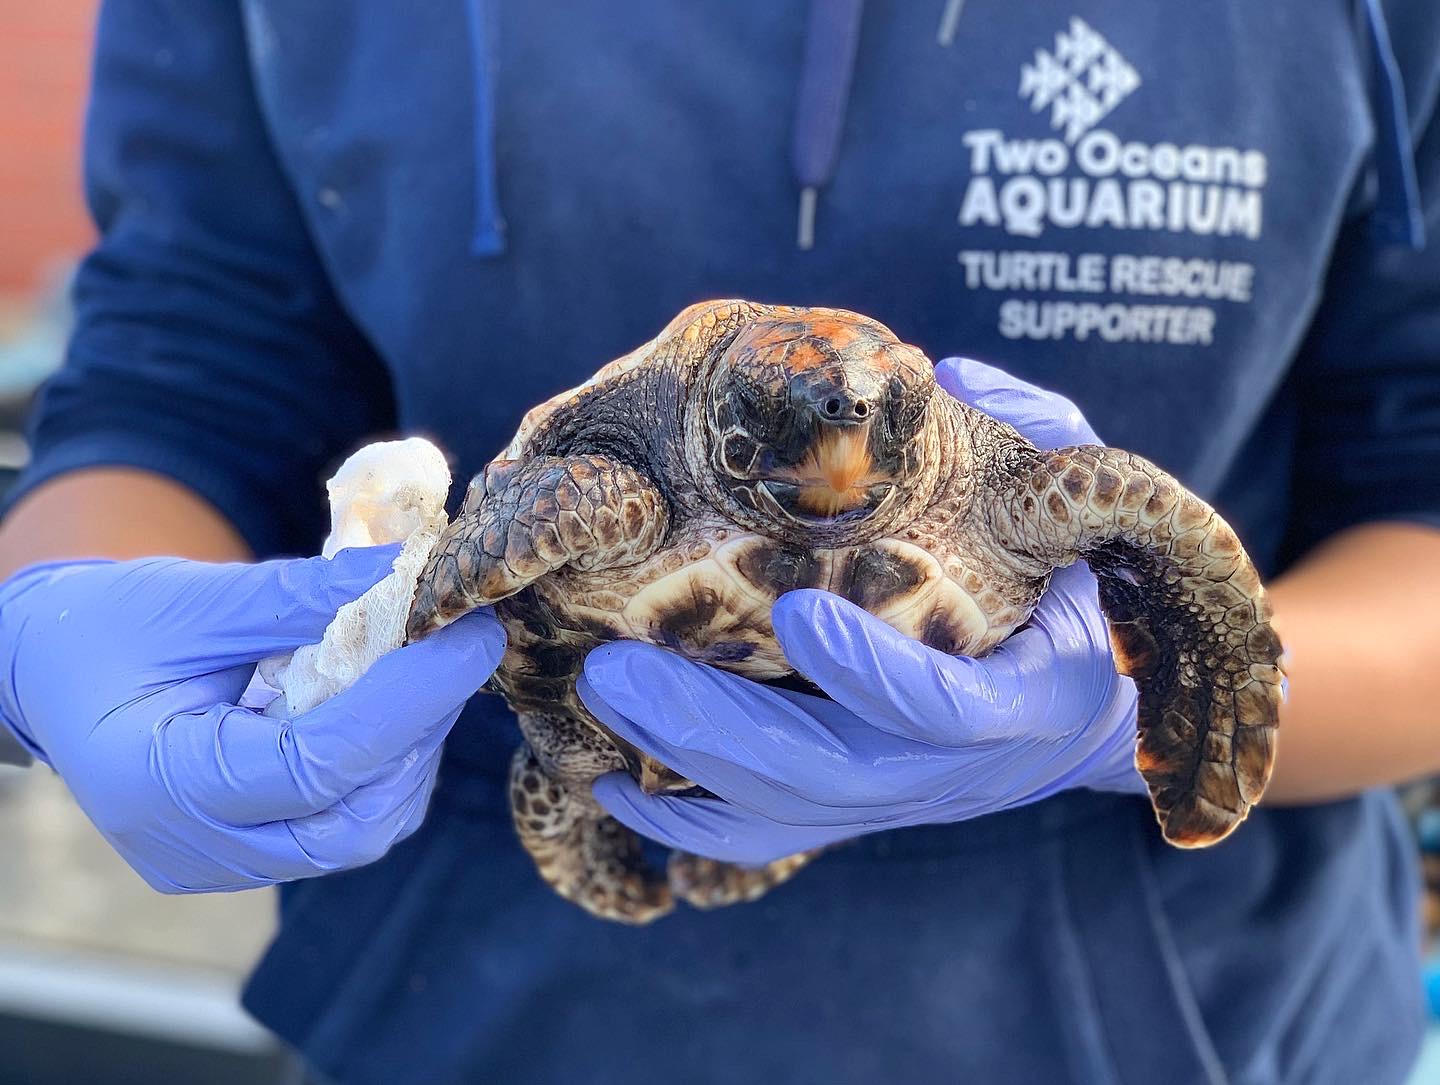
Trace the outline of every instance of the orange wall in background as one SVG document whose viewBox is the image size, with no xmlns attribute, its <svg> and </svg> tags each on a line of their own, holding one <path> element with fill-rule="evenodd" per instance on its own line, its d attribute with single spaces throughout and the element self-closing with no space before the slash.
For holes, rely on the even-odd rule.
<svg viewBox="0 0 1440 1085">
<path fill-rule="evenodd" d="M 61 260 L 80 254 L 93 236 L 83 205 L 80 143 L 93 27 L 98 0 L 0 0 L 0 293 L 26 292 L 44 284 L 47 273 Z"/>
</svg>

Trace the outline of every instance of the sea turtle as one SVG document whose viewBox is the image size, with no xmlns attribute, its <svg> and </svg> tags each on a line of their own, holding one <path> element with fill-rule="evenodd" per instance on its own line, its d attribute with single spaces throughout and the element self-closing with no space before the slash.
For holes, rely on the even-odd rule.
<svg viewBox="0 0 1440 1085">
<path fill-rule="evenodd" d="M 602 773 L 628 769 L 648 791 L 684 791 L 695 786 L 607 731 L 582 705 L 575 687 L 586 653 L 602 642 L 624 638 L 647 641 L 759 681 L 785 680 L 793 673 L 772 635 L 770 605 L 786 590 L 816 586 L 843 596 L 910 636 L 946 653 L 982 655 L 1025 622 L 1055 568 L 1085 558 L 1097 575 L 1118 668 L 1136 680 L 1140 694 L 1136 756 L 1165 838 L 1182 847 L 1206 846 L 1229 834 L 1259 799 L 1271 772 L 1282 677 L 1266 593 L 1233 530 L 1204 502 L 1139 455 L 1098 445 L 1039 451 L 1009 426 L 939 391 L 927 356 L 876 321 L 852 312 L 725 300 L 692 305 L 646 345 L 603 367 L 591 380 L 530 410 L 508 448 L 470 483 L 461 513 L 443 534 L 420 577 L 406 632 L 411 640 L 481 605 L 493 604 L 509 635 L 509 648 L 492 684 L 516 710 L 525 740 L 512 765 L 511 800 L 518 835 L 552 888 L 598 916 L 640 924 L 671 910 L 676 895 L 701 908 L 754 898 L 805 863 L 801 855 L 755 870 L 672 853 L 667 875 L 646 864 L 640 840 L 597 805 L 590 784 Z"/>
</svg>

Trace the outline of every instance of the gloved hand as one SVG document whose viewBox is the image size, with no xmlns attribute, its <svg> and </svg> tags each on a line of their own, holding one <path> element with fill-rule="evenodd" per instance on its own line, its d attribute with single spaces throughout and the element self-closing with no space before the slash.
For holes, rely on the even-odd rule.
<svg viewBox="0 0 1440 1085">
<path fill-rule="evenodd" d="M 153 888 L 173 892 L 232 890 L 295 879 L 371 862 L 421 824 L 437 770 L 441 743 L 465 702 L 489 676 L 503 652 L 504 633 L 490 612 L 474 613 L 427 639 L 387 654 L 352 687 L 294 720 L 275 719 L 236 705 L 259 659 L 317 641 L 337 610 L 387 574 L 398 547 L 344 550 L 334 558 L 219 565 L 164 558 L 120 562 L 83 561 L 31 566 L 0 586 L 0 720 L 62 776 L 86 813 L 120 854 Z"/>
<path fill-rule="evenodd" d="M 920 824 L 952 822 L 1020 806 L 1074 787 L 1144 793 L 1135 765 L 1136 697 L 1133 683 L 1116 672 L 1092 573 L 1081 563 L 1057 572 L 1028 625 L 981 660 L 946 656 L 902 635 L 840 598 L 814 589 L 787 593 L 772 608 L 775 632 L 789 662 L 833 700 L 768 687 L 695 663 L 649 645 L 617 642 L 589 655 L 579 692 L 592 711 L 615 732 L 717 795 L 719 800 L 646 795 L 623 773 L 597 779 L 594 794 L 614 816 L 637 831 L 672 847 L 722 860 L 755 864 L 873 831 Z M 1097 440 L 1071 402 L 972 360 L 948 359 L 936 369 L 943 389 L 1011 423 L 1044 448 Z"/>
</svg>

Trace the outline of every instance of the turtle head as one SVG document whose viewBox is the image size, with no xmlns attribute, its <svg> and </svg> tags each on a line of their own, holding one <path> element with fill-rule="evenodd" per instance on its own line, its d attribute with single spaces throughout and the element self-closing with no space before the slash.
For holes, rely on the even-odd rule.
<svg viewBox="0 0 1440 1085">
<path fill-rule="evenodd" d="M 818 543 L 878 534 L 907 509 L 926 499 L 925 449 L 933 422 L 928 404 L 935 389 L 932 365 L 918 349 L 905 345 L 878 322 L 839 310 L 792 310 L 751 323 L 722 351 L 704 384 L 708 487 L 722 496 L 726 511 L 748 527 L 797 541 Z"/>
</svg>

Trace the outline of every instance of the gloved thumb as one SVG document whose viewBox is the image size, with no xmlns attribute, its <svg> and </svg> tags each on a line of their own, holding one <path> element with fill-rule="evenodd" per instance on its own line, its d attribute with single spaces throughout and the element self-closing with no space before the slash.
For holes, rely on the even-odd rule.
<svg viewBox="0 0 1440 1085">
<path fill-rule="evenodd" d="M 281 559 L 252 564 L 176 563 L 185 578 L 175 591 L 147 593 L 146 600 L 157 622 L 190 632 L 176 641 L 176 648 L 189 654 L 189 661 L 209 671 L 249 663 L 319 641 L 340 607 L 354 600 L 389 573 L 400 548 L 392 546 L 343 549 L 332 558 Z M 143 583 L 126 585 L 126 590 L 145 591 Z M 183 668 L 187 660 L 172 660 Z"/>
<path fill-rule="evenodd" d="M 950 395 L 1012 425 L 1025 437 L 1041 449 L 1099 443 L 1099 438 L 1074 403 L 1060 394 L 1019 379 L 998 368 L 973 359 L 950 357 L 937 362 L 935 372 L 937 384 Z"/>
<path fill-rule="evenodd" d="M 506 640 L 504 629 L 489 609 L 471 613 L 420 641 L 391 651 L 379 659 L 354 685 L 291 722 L 298 771 L 330 781 L 328 790 L 342 795 L 373 778 L 380 770 L 436 737 L 436 733 L 449 727 L 467 700 L 489 679 L 503 656 Z"/>
</svg>

